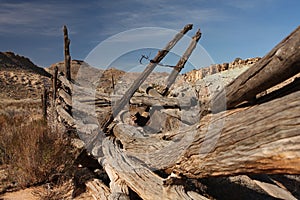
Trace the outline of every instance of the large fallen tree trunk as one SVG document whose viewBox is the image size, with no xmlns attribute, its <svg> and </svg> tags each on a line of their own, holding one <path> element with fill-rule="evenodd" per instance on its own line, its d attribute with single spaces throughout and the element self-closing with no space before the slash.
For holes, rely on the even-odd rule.
<svg viewBox="0 0 300 200">
<path fill-rule="evenodd" d="M 257 63 L 242 74 L 236 79 L 231 83 L 225 87 L 223 91 L 227 92 L 224 100 L 223 92 L 221 92 L 214 97 L 213 102 L 213 108 L 215 112 L 220 111 L 225 109 L 222 102 L 226 101 L 227 108 L 232 108 L 237 105 L 245 101 L 253 101 L 257 94 L 291 77 L 300 72 L 300 27 L 299 27 L 282 41 Z"/>
<path fill-rule="evenodd" d="M 150 136 L 143 135 L 140 130 L 135 130 L 133 126 L 123 125 L 117 126 L 114 130 L 115 134 L 121 141 L 128 154 L 136 157 L 144 162 L 152 168 L 157 169 L 168 169 L 168 171 L 176 170 L 189 177 L 199 178 L 208 176 L 231 175 L 243 173 L 273 173 L 300 174 L 300 168 L 300 90 L 281 98 L 256 106 L 238 109 L 205 116 L 199 123 L 185 130 L 171 132 Z"/>
</svg>

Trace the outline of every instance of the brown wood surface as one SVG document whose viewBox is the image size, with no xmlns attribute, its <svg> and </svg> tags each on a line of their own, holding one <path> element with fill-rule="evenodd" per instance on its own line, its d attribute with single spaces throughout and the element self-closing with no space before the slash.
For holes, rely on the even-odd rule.
<svg viewBox="0 0 300 200">
<path fill-rule="evenodd" d="M 189 199 L 187 200 L 197 199 L 201 200 L 208 199 L 192 191 L 190 191 L 187 193 L 182 185 L 164 185 L 164 179 L 160 177 L 150 170 L 141 162 L 135 159 L 130 158 L 123 150 L 118 147 L 113 138 L 106 138 L 103 142 L 103 150 L 105 158 L 102 163 L 107 170 L 109 174 L 116 174 L 113 176 L 117 176 L 117 180 L 121 181 L 122 179 L 122 184 L 125 184 L 138 194 L 142 199 L 147 200 L 165 199 L 174 200 Z"/>
<path fill-rule="evenodd" d="M 164 169 L 177 170 L 190 177 L 194 177 L 198 178 L 202 177 L 224 175 L 230 175 L 242 173 L 300 173 L 300 90 L 288 95 L 260 105 L 244 108 L 208 115 L 201 119 L 200 123 L 182 130 L 152 135 L 143 134 L 140 130 L 128 125 L 120 125 L 115 127 L 114 132 L 117 137 L 122 143 L 129 155 L 136 157 L 144 162 L 152 168 L 159 169 Z"/>
<path fill-rule="evenodd" d="M 214 97 L 212 107 L 215 112 L 227 109 L 222 102 L 226 102 L 227 108 L 228 109 L 232 108 L 245 101 L 253 101 L 257 94 L 287 79 L 300 72 L 300 27 L 299 27 L 294 31 L 287 37 L 283 40 L 275 47 L 265 56 L 250 68 L 242 74 L 231 83 L 225 87 L 223 91 L 219 93 Z M 225 90 L 225 96 L 223 95 Z"/>
</svg>

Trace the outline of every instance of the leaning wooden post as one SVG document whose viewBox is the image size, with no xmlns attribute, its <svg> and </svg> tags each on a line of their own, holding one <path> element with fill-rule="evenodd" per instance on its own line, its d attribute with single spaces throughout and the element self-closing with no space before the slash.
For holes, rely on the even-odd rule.
<svg viewBox="0 0 300 200">
<path fill-rule="evenodd" d="M 168 92 L 170 88 L 175 81 L 177 77 L 180 72 L 184 67 L 185 64 L 195 48 L 197 44 L 197 43 L 200 39 L 202 34 L 199 29 L 193 37 L 191 42 L 189 46 L 172 71 L 170 75 L 167 80 L 167 84 L 165 89 L 163 90 L 162 95 L 165 96 Z"/>
<path fill-rule="evenodd" d="M 55 103 L 57 88 L 57 80 L 58 72 L 58 68 L 56 65 L 54 69 L 53 80 L 52 86 L 53 90 L 53 100 Z"/>
<path fill-rule="evenodd" d="M 64 25 L 63 29 L 64 35 L 64 58 L 65 70 L 66 78 L 69 80 L 71 80 L 71 74 L 70 70 L 71 64 L 71 58 L 69 48 L 70 43 L 70 39 L 68 37 L 68 31 L 66 26 Z"/>
<path fill-rule="evenodd" d="M 165 47 L 163 50 L 159 51 L 154 59 L 150 61 L 146 68 L 142 73 L 135 81 L 131 86 L 126 92 L 119 102 L 118 102 L 116 107 L 114 108 L 112 113 L 102 127 L 102 130 L 107 133 L 108 127 L 114 119 L 114 117 L 118 115 L 121 110 L 123 109 L 135 92 L 146 79 L 154 69 L 157 65 L 168 53 L 183 36 L 186 33 L 190 30 L 191 30 L 193 25 L 192 24 L 188 24 L 178 33 L 175 36 Z"/>
</svg>

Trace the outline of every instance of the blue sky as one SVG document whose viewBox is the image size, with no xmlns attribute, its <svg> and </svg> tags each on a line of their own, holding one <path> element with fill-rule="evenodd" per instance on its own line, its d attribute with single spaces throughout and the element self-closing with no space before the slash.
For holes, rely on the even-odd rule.
<svg viewBox="0 0 300 200">
<path fill-rule="evenodd" d="M 300 0 L 199 0 L 181 1 L 177 0 L 167 1 L 159 0 L 143 1 L 133 0 L 67 1 L 62 0 L 36 1 L 28 1 L 0 0 L 0 51 L 11 51 L 30 58 L 33 62 L 40 66 L 48 66 L 53 63 L 63 60 L 63 44 L 62 27 L 65 23 L 69 29 L 69 35 L 71 39 L 71 54 L 73 59 L 85 59 L 93 49 L 102 42 L 122 32 L 143 27 L 158 27 L 173 30 L 179 30 L 186 24 L 190 23 L 194 24 L 194 29 L 187 36 L 192 36 L 197 28 L 201 28 L 203 34 L 199 43 L 216 63 L 230 62 L 237 57 L 245 58 L 263 56 L 300 24 Z M 115 52 L 108 50 L 99 59 L 106 57 Z M 153 35 L 144 35 L 145 40 L 150 40 Z M 163 48 L 168 40 L 160 42 Z M 155 52 L 150 54 L 154 56 Z"/>
</svg>

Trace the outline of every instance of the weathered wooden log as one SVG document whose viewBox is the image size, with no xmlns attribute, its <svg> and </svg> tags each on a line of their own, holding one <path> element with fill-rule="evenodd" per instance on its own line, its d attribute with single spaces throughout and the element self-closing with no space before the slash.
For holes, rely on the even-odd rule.
<svg viewBox="0 0 300 200">
<path fill-rule="evenodd" d="M 114 119 L 129 101 L 135 92 L 146 79 L 154 69 L 157 65 L 168 53 L 183 36 L 187 32 L 192 29 L 192 24 L 188 24 L 178 33 L 175 36 L 166 46 L 163 50 L 159 51 L 158 53 L 152 61 L 151 59 L 151 61 L 146 68 L 126 92 L 119 102 L 118 102 L 116 107 L 113 110 L 112 114 L 109 116 L 107 121 L 103 124 L 102 128 L 104 132 L 107 132 L 108 127 Z"/>
<path fill-rule="evenodd" d="M 167 199 L 173 200 L 186 199 L 200 199 L 198 200 L 208 199 L 203 196 L 192 191 L 186 192 L 182 185 L 164 185 L 164 179 L 160 177 L 147 168 L 143 163 L 126 155 L 126 153 L 119 148 L 112 138 L 105 138 L 103 142 L 103 152 L 106 158 L 100 161 L 105 168 L 110 168 L 109 173 L 112 172 L 118 177 L 119 181 L 123 181 L 122 184 L 125 184 L 138 194 L 141 198 L 146 200 Z"/>
<path fill-rule="evenodd" d="M 299 27 L 275 47 L 265 56 L 231 83 L 225 87 L 223 91 L 214 96 L 212 102 L 213 111 L 217 112 L 226 109 L 222 106 L 225 101 L 228 109 L 232 108 L 245 101 L 253 101 L 257 94 L 277 84 L 282 82 L 300 72 L 300 27 Z M 224 98 L 224 91 L 226 92 L 225 99 Z"/>
<path fill-rule="evenodd" d="M 186 129 L 148 136 L 141 134 L 141 130 L 135 129 L 134 127 L 127 125 L 116 126 L 113 131 L 126 150 L 127 154 L 135 157 L 144 162 L 150 167 L 156 169 L 166 169 L 178 171 L 189 177 L 198 178 L 212 176 L 227 175 L 231 175 L 243 173 L 266 173 L 271 174 L 273 173 L 300 174 L 300 154 L 299 150 L 300 146 L 300 90 L 293 93 L 260 105 L 256 105 L 252 107 L 242 108 L 215 114 L 210 114 L 201 119 L 199 124 L 191 126 Z"/>
<path fill-rule="evenodd" d="M 64 38 L 64 59 L 65 69 L 65 73 L 67 80 L 71 80 L 71 69 L 70 71 L 71 63 L 71 59 L 69 47 L 70 43 L 70 39 L 68 37 L 68 31 L 66 26 L 64 24 L 63 28 Z"/>
<path fill-rule="evenodd" d="M 165 96 L 168 92 L 170 88 L 175 81 L 177 77 L 180 72 L 184 67 L 185 64 L 192 53 L 201 37 L 202 34 L 199 29 L 193 37 L 191 42 L 189 46 L 172 71 L 167 80 L 167 83 L 165 88 L 162 93 L 163 96 Z"/>
<path fill-rule="evenodd" d="M 92 197 L 96 200 L 109 200 L 109 196 L 111 193 L 110 189 L 103 183 L 98 179 L 94 179 L 90 181 L 89 181 L 85 184 L 87 189 L 88 193 L 92 195 Z"/>
<path fill-rule="evenodd" d="M 58 78 L 58 80 L 62 82 L 62 86 L 64 89 L 68 88 L 68 90 L 73 91 L 73 85 L 70 81 L 66 79 L 67 78 L 61 75 L 59 75 Z"/>
<path fill-rule="evenodd" d="M 57 105 L 56 108 L 56 110 L 60 118 L 63 118 L 61 119 L 69 125 L 67 126 L 74 127 L 75 127 L 76 123 L 76 122 L 73 118 L 61 105 Z"/>
<path fill-rule="evenodd" d="M 72 99 L 70 95 L 62 89 L 59 89 L 58 92 L 59 98 L 60 96 L 63 100 L 68 106 L 72 107 Z"/>
<path fill-rule="evenodd" d="M 160 96 L 161 97 L 145 96 L 135 96 L 130 99 L 130 104 L 143 106 L 162 107 L 167 107 L 180 108 L 191 107 L 193 102 L 192 103 L 190 98 L 186 99 L 183 99 L 179 100 L 178 98 L 174 98 L 170 97 L 171 98 L 167 98 Z"/>
<path fill-rule="evenodd" d="M 286 188 L 282 188 L 276 185 L 269 183 L 264 182 L 257 180 L 253 180 L 255 184 L 259 186 L 262 189 L 268 194 L 271 196 L 276 197 L 274 198 L 282 199 L 297 200 Z"/>
</svg>

